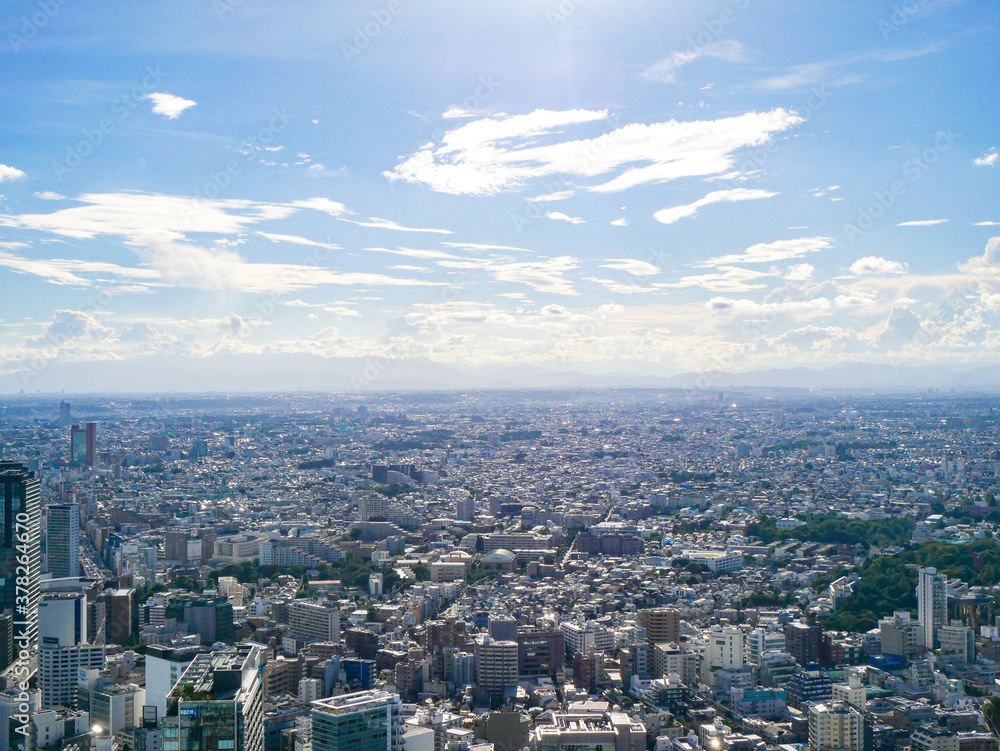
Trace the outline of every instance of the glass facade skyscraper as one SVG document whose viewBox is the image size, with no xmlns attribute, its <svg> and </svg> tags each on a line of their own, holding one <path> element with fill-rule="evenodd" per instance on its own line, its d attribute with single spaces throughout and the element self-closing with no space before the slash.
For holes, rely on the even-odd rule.
<svg viewBox="0 0 1000 751">
<path fill-rule="evenodd" d="M 12 462 L 0 462 L 0 621 L 0 635 L 0 671 L 16 660 L 22 649 L 32 654 L 37 643 L 40 560 L 40 491 L 38 478 L 21 464 Z M 36 660 L 31 659 L 31 672 L 37 669 Z"/>
<path fill-rule="evenodd" d="M 353 693 L 320 700 L 313 703 L 312 718 L 312 751 L 402 751 L 401 703 L 399 695 L 375 690 Z"/>
<path fill-rule="evenodd" d="M 263 751 L 264 737 L 263 712 L 263 689 L 260 672 L 261 646 L 242 644 L 230 650 L 197 655 L 167 696 L 163 732 L 163 751 Z"/>
</svg>

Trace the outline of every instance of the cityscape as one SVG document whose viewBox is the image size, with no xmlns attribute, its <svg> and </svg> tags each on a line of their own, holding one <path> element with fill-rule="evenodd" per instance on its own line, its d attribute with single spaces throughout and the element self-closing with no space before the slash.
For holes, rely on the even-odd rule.
<svg viewBox="0 0 1000 751">
<path fill-rule="evenodd" d="M 379 749 L 417 751 L 504 751 L 614 748 L 626 751 L 898 751 L 995 751 L 1000 690 L 999 416 L 992 395 L 940 392 L 850 394 L 789 389 L 386 392 L 360 396 L 306 394 L 115 396 L 13 396 L 0 400 L 0 479 L 4 495 L 1 733 L 5 751 L 71 748 L 138 751 Z"/>
<path fill-rule="evenodd" d="M 0 4 L 0 751 L 1000 751 L 1000 2 L 987 0 L 3 0 Z"/>
</svg>

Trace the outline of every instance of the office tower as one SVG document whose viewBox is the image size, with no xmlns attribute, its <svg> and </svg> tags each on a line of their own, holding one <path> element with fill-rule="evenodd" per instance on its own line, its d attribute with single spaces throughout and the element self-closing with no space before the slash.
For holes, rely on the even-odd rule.
<svg viewBox="0 0 1000 751">
<path fill-rule="evenodd" d="M 861 751 L 863 743 L 863 716 L 852 707 L 839 702 L 817 703 L 809 705 L 809 751 Z"/>
<path fill-rule="evenodd" d="M 77 698 L 77 673 L 80 668 L 101 670 L 104 666 L 104 645 L 88 645 L 88 631 L 86 613 L 86 596 L 81 593 L 47 593 L 39 603 L 38 633 L 39 651 L 38 687 L 41 693 L 41 704 L 44 709 L 60 706 L 75 707 Z"/>
<path fill-rule="evenodd" d="M 518 677 L 518 645 L 516 641 L 497 641 L 486 635 L 479 635 L 476 639 L 474 651 L 475 656 L 476 684 L 487 692 L 496 704 L 503 699 L 507 688 L 516 686 Z"/>
<path fill-rule="evenodd" d="M 105 654 L 103 645 L 78 644 L 66 646 L 44 645 L 39 649 L 38 686 L 41 693 L 43 710 L 57 706 L 76 707 L 78 670 L 100 670 L 104 668 Z"/>
<path fill-rule="evenodd" d="M 320 700 L 314 703 L 311 715 L 313 751 L 403 751 L 400 698 L 398 694 L 375 690 L 348 694 Z"/>
<path fill-rule="evenodd" d="M 783 631 L 785 639 L 785 650 L 803 667 L 818 662 L 820 646 L 822 639 L 822 626 L 814 620 L 787 621 L 783 626 Z"/>
<path fill-rule="evenodd" d="M 78 424 L 72 424 L 70 432 L 70 462 L 86 466 L 94 466 L 96 462 L 96 423 L 89 422 L 82 427 Z"/>
<path fill-rule="evenodd" d="M 71 404 L 62 400 L 59 406 L 59 418 L 61 425 L 65 426 L 70 425 L 72 420 L 71 409 Z"/>
<path fill-rule="evenodd" d="M 47 509 L 46 528 L 46 559 L 47 569 L 53 578 L 79 577 L 79 506 L 75 503 L 69 504 L 49 505 Z"/>
<path fill-rule="evenodd" d="M 2 637 L 0 641 L 0 671 L 10 665 L 22 649 L 32 650 L 36 644 L 39 593 L 40 555 L 40 493 L 38 479 L 20 464 L 11 462 L 0 462 L 0 498 L 2 502 L 0 525 L 0 610 L 2 614 Z M 35 666 L 29 666 L 30 671 L 34 672 Z"/>
<path fill-rule="evenodd" d="M 340 638 L 339 612 L 336 607 L 326 606 L 311 600 L 293 600 L 288 605 L 289 635 L 307 642 L 318 641 L 339 643 Z"/>
<path fill-rule="evenodd" d="M 92 725 L 99 726 L 102 730 L 101 734 L 114 737 L 122 730 L 131 730 L 142 725 L 143 717 L 143 708 L 146 702 L 146 690 L 134 684 L 116 685 L 113 678 L 106 676 L 102 677 L 99 670 L 80 671 L 77 689 L 77 709 L 89 713 Z"/>
<path fill-rule="evenodd" d="M 651 650 L 653 645 L 661 643 L 675 643 L 679 641 L 679 611 L 671 608 L 641 609 L 637 614 L 636 621 L 637 625 L 645 629 L 647 636 L 647 643 Z"/>
<path fill-rule="evenodd" d="M 466 497 L 456 501 L 456 519 L 460 521 L 475 521 L 476 508 L 475 499 L 471 497 Z"/>
<path fill-rule="evenodd" d="M 66 646 L 89 642 L 86 594 L 73 592 L 47 592 L 41 597 L 38 608 L 38 639 L 41 646 L 49 645 Z"/>
<path fill-rule="evenodd" d="M 936 645 L 936 630 L 947 623 L 947 595 L 945 575 L 939 573 L 932 567 L 918 569 L 917 597 L 918 601 L 918 619 L 923 630 L 923 643 L 926 649 L 934 649 Z"/>
<path fill-rule="evenodd" d="M 197 655 L 205 653 L 206 649 L 200 646 L 171 647 L 151 644 L 147 649 L 145 661 L 145 687 L 147 692 L 146 703 L 156 708 L 156 716 L 158 720 L 165 716 L 167 697 L 175 684 Z"/>
<path fill-rule="evenodd" d="M 264 751 L 263 695 L 260 671 L 262 648 L 256 645 L 240 644 L 234 649 L 197 655 L 168 695 L 163 728 L 163 751 L 217 751 L 228 748 L 237 751 Z"/>
</svg>

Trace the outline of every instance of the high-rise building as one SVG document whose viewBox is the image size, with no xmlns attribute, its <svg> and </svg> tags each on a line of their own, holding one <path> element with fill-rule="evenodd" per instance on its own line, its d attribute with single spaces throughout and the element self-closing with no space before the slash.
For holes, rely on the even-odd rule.
<svg viewBox="0 0 1000 751">
<path fill-rule="evenodd" d="M 41 598 L 38 608 L 38 637 L 40 646 L 70 646 L 91 641 L 88 637 L 87 608 L 86 595 L 81 592 L 46 592 Z"/>
<path fill-rule="evenodd" d="M 936 630 L 947 623 L 947 592 L 945 576 L 932 567 L 918 569 L 917 597 L 918 601 L 918 619 L 923 630 L 923 643 L 927 650 L 936 648 Z"/>
<path fill-rule="evenodd" d="M 323 605 L 311 600 L 292 600 L 288 605 L 289 631 L 292 636 L 307 642 L 316 641 L 339 642 L 340 638 L 339 612 L 337 608 Z"/>
<path fill-rule="evenodd" d="M 78 672 L 81 669 L 92 670 L 104 669 L 105 651 L 104 645 L 79 644 L 66 646 L 42 645 L 39 650 L 38 686 L 41 692 L 43 710 L 57 706 L 76 707 Z"/>
<path fill-rule="evenodd" d="M 493 639 L 487 635 L 480 635 L 476 638 L 474 651 L 475 657 L 476 683 L 480 688 L 485 689 L 495 703 L 503 699 L 507 688 L 517 686 L 518 678 L 518 662 L 519 650 L 517 641 L 501 641 Z"/>
<path fill-rule="evenodd" d="M 94 466 L 96 462 L 96 422 L 87 422 L 84 427 L 74 423 L 70 429 L 70 462 L 86 466 Z"/>
<path fill-rule="evenodd" d="M 0 618 L 3 622 L 2 635 L 0 639 L 0 671 L 10 665 L 22 649 L 32 650 L 37 642 L 37 625 L 39 594 L 40 554 L 40 492 L 38 479 L 20 463 L 0 462 L 0 560 Z M 28 668 L 33 672 L 36 666 L 32 665 Z"/>
<path fill-rule="evenodd" d="M 66 426 L 71 424 L 72 419 L 71 408 L 71 404 L 61 400 L 59 407 L 59 418 L 61 425 Z"/>
<path fill-rule="evenodd" d="M 206 653 L 206 649 L 200 646 L 172 647 L 151 644 L 147 649 L 145 661 L 145 685 L 147 693 L 146 704 L 157 708 L 157 720 L 165 716 L 167 696 L 180 677 L 198 654 Z"/>
<path fill-rule="evenodd" d="M 79 506 L 75 503 L 50 505 L 46 508 L 46 565 L 53 578 L 79 577 L 79 550 L 80 546 L 79 533 Z"/>
<path fill-rule="evenodd" d="M 647 637 L 647 645 L 652 649 L 653 645 L 661 643 L 675 643 L 679 641 L 680 633 L 679 626 L 680 620 L 679 611 L 672 608 L 641 609 L 637 614 L 636 621 L 637 625 L 645 629 Z"/>
<path fill-rule="evenodd" d="M 839 702 L 815 703 L 809 705 L 809 751 L 861 751 L 864 739 L 863 716 L 852 707 Z"/>
<path fill-rule="evenodd" d="M 163 751 L 220 751 L 227 748 L 236 751 L 264 751 L 263 693 L 260 671 L 262 647 L 241 643 L 234 649 L 197 655 L 168 695 L 163 728 Z"/>
<path fill-rule="evenodd" d="M 783 626 L 783 631 L 785 639 L 785 650 L 803 667 L 819 661 L 819 654 L 822 637 L 822 626 L 814 620 L 787 621 Z"/>
<path fill-rule="evenodd" d="M 320 700 L 314 703 L 311 716 L 313 751 L 402 751 L 403 747 L 400 698 L 398 694 L 374 690 L 348 694 Z"/>
</svg>

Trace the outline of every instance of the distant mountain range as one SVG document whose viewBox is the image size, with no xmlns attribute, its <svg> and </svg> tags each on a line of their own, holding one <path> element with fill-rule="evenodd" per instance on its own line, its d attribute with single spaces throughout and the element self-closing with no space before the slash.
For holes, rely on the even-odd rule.
<svg viewBox="0 0 1000 751">
<path fill-rule="evenodd" d="M 825 368 L 800 367 L 741 372 L 684 373 L 664 376 L 629 372 L 587 372 L 587 366 L 545 367 L 532 365 L 475 367 L 445 364 L 418 358 L 396 361 L 358 358 L 325 358 L 310 354 L 250 354 L 242 355 L 216 355 L 209 359 L 162 357 L 125 361 L 53 362 L 26 380 L 18 373 L 0 376 L 0 393 L 68 392 L 72 393 L 203 392 L 289 392 L 304 391 L 346 393 L 378 391 L 550 388 L 738 389 L 743 388 L 910 391 L 931 389 L 998 392 L 1000 385 L 996 367 L 930 366 L 902 367 L 864 363 L 847 363 Z"/>
</svg>

